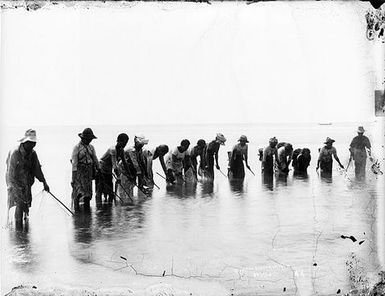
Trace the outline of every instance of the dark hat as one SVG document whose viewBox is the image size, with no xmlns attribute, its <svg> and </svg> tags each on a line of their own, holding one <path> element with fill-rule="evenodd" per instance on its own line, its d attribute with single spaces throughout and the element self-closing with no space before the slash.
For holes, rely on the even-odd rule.
<svg viewBox="0 0 385 296">
<path fill-rule="evenodd" d="M 80 133 L 77 135 L 81 138 L 91 139 L 95 139 L 97 138 L 94 134 L 91 128 L 85 128 L 82 133 Z"/>
<path fill-rule="evenodd" d="M 239 139 L 238 140 L 238 141 L 242 141 L 248 143 L 249 142 L 246 135 L 241 135 Z"/>
<path fill-rule="evenodd" d="M 331 137 L 327 137 L 324 143 L 325 144 L 330 143 L 328 142 L 333 143 L 335 142 L 335 140 L 330 138 Z"/>
</svg>

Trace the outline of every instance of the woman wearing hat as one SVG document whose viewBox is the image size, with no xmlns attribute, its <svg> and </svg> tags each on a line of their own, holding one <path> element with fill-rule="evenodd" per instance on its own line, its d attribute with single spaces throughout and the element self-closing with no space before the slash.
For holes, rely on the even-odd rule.
<svg viewBox="0 0 385 296">
<path fill-rule="evenodd" d="M 8 189 L 8 209 L 16 205 L 15 218 L 16 227 L 18 228 L 22 227 L 24 212 L 28 217 L 29 207 L 31 207 L 32 199 L 31 188 L 35 181 L 35 178 L 42 182 L 45 190 L 49 192 L 49 187 L 44 177 L 38 157 L 34 149 L 36 142 L 36 131 L 31 129 L 30 129 L 25 132 L 25 136 L 20 141 L 20 145 L 8 154 L 7 161 L 6 182 Z"/>
<path fill-rule="evenodd" d="M 92 198 L 92 181 L 96 176 L 96 174 L 99 170 L 99 163 L 98 159 L 96 155 L 95 148 L 90 144 L 92 140 L 96 138 L 91 128 L 87 128 L 82 132 L 77 135 L 82 139 L 73 149 L 71 160 L 72 166 L 72 184 L 71 182 L 73 188 L 72 197 L 74 204 L 74 209 L 78 211 L 80 201 L 83 200 L 85 208 L 89 208 L 90 202 Z"/>
<path fill-rule="evenodd" d="M 121 164 L 122 175 L 121 182 L 122 186 L 119 187 L 119 195 L 125 199 L 132 198 L 133 194 L 133 190 L 136 184 L 143 192 L 144 190 L 143 186 L 144 184 L 144 177 L 147 177 L 147 171 L 143 153 L 143 149 L 144 145 L 147 145 L 149 141 L 144 135 L 140 134 L 141 135 L 135 135 L 134 140 L 134 146 L 127 149 L 124 153 L 126 161 L 129 167 L 129 173 Z"/>
<path fill-rule="evenodd" d="M 321 169 L 321 173 L 324 173 L 331 174 L 332 172 L 333 156 L 336 161 L 337 161 L 341 168 L 345 168 L 344 167 L 340 162 L 339 157 L 338 159 L 336 148 L 332 146 L 335 141 L 336 140 L 334 140 L 328 137 L 327 137 L 325 142 L 323 143 L 326 144 L 320 151 L 317 163 L 316 171 L 317 169 L 317 172 L 320 167 Z"/>
<path fill-rule="evenodd" d="M 354 137 L 350 145 L 350 156 L 349 163 L 353 158 L 355 167 L 355 173 L 356 177 L 361 177 L 365 176 L 367 154 L 366 150 L 371 158 L 371 144 L 369 140 L 366 136 L 363 135 L 365 131 L 363 127 L 364 126 L 359 126 L 357 130 L 358 136 Z"/>
<path fill-rule="evenodd" d="M 230 178 L 239 179 L 243 179 L 245 176 L 245 171 L 243 161 L 245 161 L 246 166 L 249 170 L 251 168 L 248 164 L 248 147 L 247 143 L 249 142 L 246 136 L 242 135 L 239 139 L 239 143 L 234 146 L 232 152 L 229 153 L 229 165 L 228 174 Z"/>
<path fill-rule="evenodd" d="M 225 145 L 226 139 L 223 134 L 219 133 L 216 136 L 215 140 L 212 141 L 208 144 L 205 155 L 205 165 L 206 163 L 205 172 L 205 177 L 206 177 L 211 180 L 214 180 L 214 161 L 215 159 L 215 163 L 216 169 L 220 170 L 220 167 L 218 163 L 218 157 L 219 149 L 221 145 Z"/>
</svg>

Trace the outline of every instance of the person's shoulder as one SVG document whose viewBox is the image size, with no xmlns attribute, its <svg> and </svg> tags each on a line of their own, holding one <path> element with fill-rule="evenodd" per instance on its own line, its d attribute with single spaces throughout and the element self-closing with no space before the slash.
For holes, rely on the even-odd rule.
<svg viewBox="0 0 385 296">
<path fill-rule="evenodd" d="M 21 146 L 17 146 L 13 147 L 9 150 L 8 155 L 9 158 L 14 157 L 16 157 L 21 154 L 20 153 L 19 147 Z"/>
</svg>

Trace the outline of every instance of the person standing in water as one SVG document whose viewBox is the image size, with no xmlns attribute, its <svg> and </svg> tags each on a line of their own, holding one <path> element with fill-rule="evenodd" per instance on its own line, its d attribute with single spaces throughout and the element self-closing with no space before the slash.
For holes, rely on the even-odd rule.
<svg viewBox="0 0 385 296">
<path fill-rule="evenodd" d="M 324 143 L 325 145 L 320 151 L 317 163 L 316 172 L 319 168 L 321 169 L 321 173 L 330 174 L 332 173 L 333 160 L 333 156 L 338 163 L 339 165 L 343 170 L 344 166 L 341 163 L 337 155 L 337 151 L 335 147 L 333 147 L 334 140 L 328 137 L 327 137 Z"/>
<path fill-rule="evenodd" d="M 192 171 L 195 179 L 196 181 L 199 173 L 200 177 L 205 167 L 205 153 L 207 146 L 205 140 L 201 139 L 197 140 L 197 145 L 192 148 L 189 153 L 189 159 L 188 163 L 186 167 L 186 172 L 190 167 Z M 198 165 L 198 156 L 199 158 L 199 168 Z"/>
<path fill-rule="evenodd" d="M 159 161 L 165 175 L 167 175 L 167 170 L 164 158 L 165 156 L 169 151 L 169 147 L 166 145 L 160 145 L 155 148 L 156 149 L 148 150 L 143 150 L 143 155 L 146 171 L 146 176 L 144 179 L 144 184 L 150 188 L 153 188 L 155 183 L 154 184 L 153 173 L 153 161 L 157 159 L 159 159 Z"/>
<path fill-rule="evenodd" d="M 352 143 L 351 141 L 349 152 L 350 150 L 350 157 L 349 161 L 354 160 L 355 169 L 355 173 L 356 177 L 360 178 L 365 176 L 366 170 L 366 166 L 367 152 L 371 158 L 371 145 L 370 141 L 367 137 L 363 135 L 365 131 L 364 126 L 359 126 L 357 130 L 357 136 L 353 138 Z"/>
<path fill-rule="evenodd" d="M 212 181 L 214 180 L 214 163 L 217 170 L 220 170 L 220 167 L 218 163 L 218 157 L 219 149 L 221 145 L 225 145 L 226 139 L 223 134 L 219 133 L 216 136 L 215 140 L 212 141 L 208 144 L 205 155 L 205 165 L 206 163 L 205 172 L 205 177 L 206 177 Z"/>
<path fill-rule="evenodd" d="M 182 140 L 179 146 L 178 146 L 169 153 L 167 157 L 166 162 L 167 173 L 166 178 L 167 182 L 171 183 L 183 181 L 183 175 L 184 161 L 186 157 L 188 157 L 189 151 L 188 153 L 189 144 L 190 146 L 190 141 L 186 139 Z"/>
<path fill-rule="evenodd" d="M 133 198 L 133 188 L 137 185 L 141 192 L 145 192 L 144 185 L 144 178 L 147 177 L 147 171 L 146 166 L 144 160 L 143 149 L 144 145 L 148 144 L 149 140 L 143 135 L 136 135 L 134 138 L 134 147 L 130 147 L 124 152 L 124 156 L 129 168 L 128 169 L 125 167 L 123 162 L 121 162 L 120 168 L 122 172 L 121 179 L 121 186 L 119 186 L 119 196 L 127 198 Z"/>
<path fill-rule="evenodd" d="M 99 204 L 102 202 L 102 194 L 106 198 L 108 195 L 108 202 L 110 203 L 114 200 L 113 179 L 113 174 L 115 174 L 115 177 L 119 179 L 120 177 L 120 171 L 118 168 L 118 162 L 121 161 L 126 162 L 124 156 L 124 149 L 128 142 L 129 137 L 126 133 L 122 133 L 118 135 L 116 145 L 109 148 L 101 158 L 100 161 L 100 171 L 97 177 L 96 199 L 96 203 Z"/>
<path fill-rule="evenodd" d="M 229 154 L 229 164 L 228 175 L 230 178 L 239 179 L 243 179 L 245 176 L 245 170 L 243 162 L 245 160 L 246 168 L 250 170 L 250 166 L 248 164 L 248 147 L 247 143 L 249 142 L 246 136 L 242 135 L 239 139 L 239 143 L 234 146 L 232 150 Z"/>
<path fill-rule="evenodd" d="M 280 176 L 287 176 L 289 172 L 289 166 L 291 162 L 292 158 L 293 150 L 293 146 L 289 143 L 281 143 L 276 145 L 278 146 L 277 153 L 276 170 Z"/>
<path fill-rule="evenodd" d="M 22 228 L 23 222 L 23 216 L 28 217 L 30 206 L 31 208 L 32 199 L 31 188 L 35 181 L 35 178 L 42 182 L 44 187 L 44 190 L 49 192 L 50 190 L 43 173 L 41 167 L 37 154 L 33 148 L 36 146 L 37 139 L 35 130 L 30 129 L 25 132 L 25 136 L 20 141 L 20 145 L 15 149 L 9 153 L 6 162 L 7 166 L 6 175 L 6 181 L 8 192 L 8 211 L 11 207 L 16 206 L 15 217 L 16 228 Z"/>
<path fill-rule="evenodd" d="M 74 204 L 74 209 L 79 211 L 79 204 L 82 198 L 85 209 L 89 209 L 90 201 L 92 198 L 92 180 L 95 179 L 96 175 L 99 170 L 99 162 L 94 147 L 90 144 L 92 140 L 97 138 L 94 134 L 91 128 L 86 128 L 83 132 L 78 134 L 81 140 L 73 149 L 71 160 L 72 166 L 72 189 L 73 187 L 72 197 Z"/>
<path fill-rule="evenodd" d="M 278 143 L 278 141 L 275 136 L 269 140 L 269 146 L 264 149 L 263 152 L 261 162 L 262 160 L 261 168 L 262 174 L 267 177 L 272 177 L 274 173 L 274 161 L 278 161 L 277 149 L 276 147 Z"/>
<path fill-rule="evenodd" d="M 294 150 L 293 154 L 293 158 L 292 165 L 294 169 L 294 175 L 299 175 L 306 176 L 307 174 L 307 169 L 310 164 L 311 158 L 310 149 L 306 148 L 300 149 L 302 148 L 299 148 Z"/>
</svg>

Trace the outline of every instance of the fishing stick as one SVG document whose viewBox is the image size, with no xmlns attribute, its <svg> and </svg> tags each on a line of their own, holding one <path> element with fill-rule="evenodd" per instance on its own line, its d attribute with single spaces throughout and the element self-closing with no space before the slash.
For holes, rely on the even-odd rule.
<svg viewBox="0 0 385 296">
<path fill-rule="evenodd" d="M 219 170 L 224 177 L 225 175 L 226 179 L 228 176 L 222 172 L 223 171 L 219 169 Z"/>
<path fill-rule="evenodd" d="M 68 212 L 72 214 L 73 217 L 74 213 L 66 206 L 55 196 L 49 191 L 47 191 L 51 196 L 65 208 Z"/>
<path fill-rule="evenodd" d="M 160 173 L 156 172 L 156 174 L 163 178 L 165 180 L 167 179 L 162 175 Z"/>
<path fill-rule="evenodd" d="M 255 173 L 249 168 L 248 169 L 255 177 Z"/>
<path fill-rule="evenodd" d="M 346 172 L 347 171 L 349 167 L 352 160 L 352 159 L 350 156 L 348 164 L 346 168 Z"/>
<path fill-rule="evenodd" d="M 127 177 L 129 182 L 136 186 L 138 189 L 139 190 L 145 195 L 148 197 L 149 197 L 151 196 L 147 193 L 137 185 L 135 181 L 130 181 L 130 179 L 123 171 L 123 174 Z M 121 184 L 122 188 L 123 188 L 123 187 Z M 117 180 L 116 176 L 115 177 Z"/>
<path fill-rule="evenodd" d="M 116 183 L 118 183 L 120 185 L 124 192 L 125 192 L 132 202 L 134 202 L 130 195 L 125 188 L 121 183 L 119 179 L 113 174 L 114 179 L 115 177 Z M 120 198 L 120 199 L 123 203 L 122 197 L 121 199 L 115 192 L 114 194 L 119 198 Z"/>
</svg>

